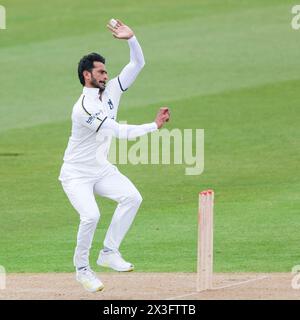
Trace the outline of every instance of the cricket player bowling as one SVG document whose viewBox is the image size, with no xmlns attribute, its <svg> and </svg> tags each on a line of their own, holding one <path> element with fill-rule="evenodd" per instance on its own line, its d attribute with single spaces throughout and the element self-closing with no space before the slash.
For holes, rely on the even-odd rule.
<svg viewBox="0 0 300 320">
<path fill-rule="evenodd" d="M 106 69 L 104 57 L 96 53 L 90 53 L 81 59 L 78 66 L 78 74 L 83 90 L 72 111 L 72 132 L 64 156 L 64 160 L 59 177 L 63 188 L 72 205 L 79 214 L 80 220 L 74 257 L 74 265 L 76 269 L 76 278 L 86 290 L 93 292 L 100 291 L 105 287 L 90 267 L 89 260 L 89 253 L 100 216 L 100 212 L 94 196 L 97 195 L 111 199 L 118 203 L 106 234 L 103 248 L 99 253 L 97 264 L 121 272 L 131 271 L 135 268 L 131 263 L 124 260 L 119 250 L 120 245 L 131 225 L 142 201 L 142 197 L 132 182 L 107 160 L 110 144 L 112 137 L 122 139 L 135 138 L 157 130 L 163 126 L 165 122 L 169 120 L 170 115 L 168 107 L 160 108 L 153 122 L 139 125 L 120 124 L 116 121 L 119 104 L 122 93 L 130 87 L 145 64 L 143 53 L 138 41 L 132 30 L 119 20 L 111 19 L 116 23 L 107 26 L 116 39 L 122 39 L 127 41 L 130 49 L 130 60 L 117 77 L 110 80 Z M 110 132 L 109 139 L 99 139 L 105 133 Z"/>
</svg>

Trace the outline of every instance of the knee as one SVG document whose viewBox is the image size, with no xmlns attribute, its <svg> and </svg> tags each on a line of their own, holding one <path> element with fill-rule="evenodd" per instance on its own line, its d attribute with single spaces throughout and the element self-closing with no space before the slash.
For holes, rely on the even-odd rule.
<svg viewBox="0 0 300 320">
<path fill-rule="evenodd" d="M 140 206 L 143 200 L 143 199 L 140 193 L 138 191 L 137 193 L 134 197 L 134 202 Z"/>
<path fill-rule="evenodd" d="M 87 224 L 97 224 L 100 218 L 100 214 L 97 212 L 96 212 L 91 214 L 91 212 L 89 215 L 81 216 L 80 219 L 82 223 Z"/>
<path fill-rule="evenodd" d="M 141 195 L 138 191 L 133 194 L 129 195 L 126 200 L 131 203 L 135 206 L 140 206 L 142 202 L 142 200 L 143 200 Z"/>
</svg>

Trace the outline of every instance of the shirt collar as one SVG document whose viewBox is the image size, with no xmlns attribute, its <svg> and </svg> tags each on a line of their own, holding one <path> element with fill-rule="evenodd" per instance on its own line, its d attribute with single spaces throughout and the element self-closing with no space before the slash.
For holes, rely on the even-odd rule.
<svg viewBox="0 0 300 320">
<path fill-rule="evenodd" d="M 83 94 L 89 96 L 97 98 L 99 98 L 99 88 L 89 88 L 84 86 L 83 89 Z"/>
</svg>

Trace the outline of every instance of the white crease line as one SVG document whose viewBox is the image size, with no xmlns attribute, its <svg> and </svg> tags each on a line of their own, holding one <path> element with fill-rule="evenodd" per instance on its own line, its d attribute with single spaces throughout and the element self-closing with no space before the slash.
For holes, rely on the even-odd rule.
<svg viewBox="0 0 300 320">
<path fill-rule="evenodd" d="M 177 296 L 165 299 L 166 300 L 174 300 L 175 299 L 189 296 L 201 293 L 202 292 L 193 292 L 195 293 L 184 294 L 186 295 Z"/>
<path fill-rule="evenodd" d="M 252 282 L 265 279 L 269 277 L 267 276 L 263 276 L 258 278 L 246 280 L 238 283 L 231 284 L 224 286 L 213 288 L 211 289 L 214 290 L 229 288 L 235 286 L 237 286 Z"/>
<path fill-rule="evenodd" d="M 217 287 L 210 289 L 212 291 L 216 290 L 229 288 L 235 286 L 237 286 L 252 282 L 265 279 L 269 277 L 267 276 L 263 276 L 258 278 L 252 279 L 251 279 L 236 283 L 224 286 L 218 287 Z M 165 299 L 166 300 L 172 300 L 189 296 L 202 293 L 209 291 L 209 290 L 202 290 L 202 291 L 190 293 L 188 294 L 177 296 Z"/>
</svg>

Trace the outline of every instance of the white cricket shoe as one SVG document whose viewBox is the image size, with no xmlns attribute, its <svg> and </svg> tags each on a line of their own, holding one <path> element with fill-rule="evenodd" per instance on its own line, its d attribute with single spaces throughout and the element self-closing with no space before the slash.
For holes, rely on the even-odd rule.
<svg viewBox="0 0 300 320">
<path fill-rule="evenodd" d="M 119 252 L 113 251 L 103 252 L 105 251 L 101 250 L 97 262 L 98 265 L 104 267 L 108 267 L 120 272 L 126 272 L 133 271 L 134 267 L 131 263 L 127 262 L 124 260 Z"/>
<path fill-rule="evenodd" d="M 86 267 L 86 268 L 79 270 L 76 271 L 76 280 L 81 283 L 86 290 L 90 292 L 94 292 L 101 291 L 104 289 L 104 285 L 103 284 L 97 277 L 90 267 Z"/>
</svg>

